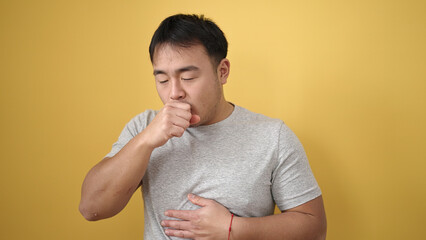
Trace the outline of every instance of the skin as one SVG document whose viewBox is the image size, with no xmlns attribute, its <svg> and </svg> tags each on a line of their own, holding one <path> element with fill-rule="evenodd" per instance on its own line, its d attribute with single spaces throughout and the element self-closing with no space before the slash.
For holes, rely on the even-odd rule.
<svg viewBox="0 0 426 240">
<path fill-rule="evenodd" d="M 223 94 L 223 84 L 225 84 L 229 75 L 230 65 L 229 60 L 223 59 L 215 69 L 214 64 L 207 54 L 203 46 L 198 44 L 188 48 L 173 46 L 166 44 L 157 47 L 155 52 L 153 65 L 157 91 L 163 103 L 176 102 L 176 101 L 189 104 L 191 113 L 200 117 L 200 121 L 190 126 L 209 125 L 221 121 L 231 114 L 233 110 L 233 106 L 226 101 Z"/>
<path fill-rule="evenodd" d="M 309 239 L 322 240 L 326 238 L 326 232 L 327 226 L 322 197 L 321 196 L 312 200 L 297 207 L 284 211 L 280 214 L 263 217 L 246 218 L 242 217 L 234 216 L 232 223 L 230 239 L 252 240 L 259 239 L 266 239 L 270 240 L 281 239 L 297 239 L 304 240 Z M 192 203 L 201 207 L 196 210 L 166 210 L 165 216 L 176 218 L 181 220 L 164 220 L 160 223 L 165 228 L 165 233 L 170 236 L 200 240 L 228 239 L 229 228 L 231 220 L 231 214 L 225 207 L 213 200 L 204 198 L 189 193 L 188 198 Z"/>
<path fill-rule="evenodd" d="M 132 139 L 113 157 L 104 159 L 93 167 L 86 176 L 82 186 L 79 210 L 86 219 L 92 221 L 111 217 L 120 212 L 127 204 L 133 194 L 139 186 L 144 175 L 152 152 L 156 148 L 162 146 L 172 137 L 181 137 L 188 127 L 211 124 L 221 121 L 230 115 L 234 107 L 224 99 L 222 85 L 226 83 L 229 74 L 230 64 L 227 59 L 222 59 L 219 64 L 214 64 L 201 44 L 186 48 L 167 45 L 158 45 L 154 54 L 153 68 L 158 93 L 164 105 L 150 124 L 140 133 Z"/>
<path fill-rule="evenodd" d="M 154 149 L 163 145 L 172 137 L 181 137 L 188 127 L 212 124 L 224 120 L 233 112 L 233 106 L 225 100 L 223 93 L 223 86 L 227 81 L 231 65 L 227 59 L 223 59 L 217 64 L 208 56 L 204 47 L 199 44 L 184 48 L 166 44 L 157 46 L 154 55 L 153 65 L 157 91 L 164 105 L 151 123 L 140 133 L 131 140 L 113 158 L 105 158 L 91 169 L 83 182 L 80 206 L 80 211 L 87 220 L 97 220 L 113 216 L 124 208 L 135 191 L 139 187 L 146 170 L 151 154 Z M 231 239 L 325 239 L 326 229 L 326 218 L 321 196 L 304 204 L 276 215 L 254 218 L 246 218 L 234 216 L 232 224 Z M 178 220 L 165 220 L 161 222 L 167 235 L 195 239 L 227 239 L 231 217 L 231 213 L 222 205 L 213 200 L 189 194 L 187 199 L 201 208 L 192 211 L 168 209 L 164 214 Z"/>
</svg>

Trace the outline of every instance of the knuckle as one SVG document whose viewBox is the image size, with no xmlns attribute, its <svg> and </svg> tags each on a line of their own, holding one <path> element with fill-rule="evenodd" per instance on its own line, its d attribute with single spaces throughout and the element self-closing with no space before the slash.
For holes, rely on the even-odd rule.
<svg viewBox="0 0 426 240">
<path fill-rule="evenodd" d="M 191 112 L 187 112 L 186 111 L 185 116 L 188 120 L 192 118 L 192 116 Z"/>
<path fill-rule="evenodd" d="M 177 222 L 176 227 L 178 229 L 183 229 L 184 226 L 183 226 L 182 222 L 178 221 L 180 222 Z"/>
<path fill-rule="evenodd" d="M 182 137 L 184 133 L 185 132 L 180 131 L 178 132 L 177 132 L 176 136 L 178 137 Z"/>
<path fill-rule="evenodd" d="M 189 111 L 190 109 L 191 111 L 191 106 L 189 104 L 185 104 L 184 107 L 184 109 Z"/>
<path fill-rule="evenodd" d="M 166 113 L 170 111 L 171 110 L 171 106 L 167 105 L 165 105 L 162 110 L 162 112 Z"/>
<path fill-rule="evenodd" d="M 176 229 L 180 229 L 180 223 L 178 222 L 174 222 L 174 221 L 170 223 L 170 227 L 172 227 Z"/>
<path fill-rule="evenodd" d="M 194 230 L 200 230 L 201 228 L 199 224 L 199 221 L 193 220 L 195 221 L 191 221 L 191 228 Z"/>
<path fill-rule="evenodd" d="M 171 112 L 166 112 L 164 115 L 163 119 L 167 122 L 171 121 L 171 120 L 173 116 Z"/>
</svg>

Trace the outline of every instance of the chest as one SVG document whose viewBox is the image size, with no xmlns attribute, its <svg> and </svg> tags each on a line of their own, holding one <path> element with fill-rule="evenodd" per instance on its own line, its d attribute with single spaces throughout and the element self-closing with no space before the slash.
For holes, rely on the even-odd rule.
<svg viewBox="0 0 426 240">
<path fill-rule="evenodd" d="M 160 211 L 164 209 L 197 209 L 186 199 L 187 193 L 193 193 L 209 199 L 213 199 L 225 206 L 232 212 L 241 216 L 263 216 L 273 213 L 274 203 L 271 188 L 272 173 L 274 169 L 274 160 L 276 153 L 272 146 L 261 146 L 257 144 L 247 144 L 247 141 L 228 141 L 224 144 L 212 141 L 207 144 L 202 142 L 183 142 L 170 141 L 169 143 L 153 152 L 147 171 L 143 180 L 143 187 L 144 197 L 155 198 L 155 201 L 145 201 Z"/>
</svg>

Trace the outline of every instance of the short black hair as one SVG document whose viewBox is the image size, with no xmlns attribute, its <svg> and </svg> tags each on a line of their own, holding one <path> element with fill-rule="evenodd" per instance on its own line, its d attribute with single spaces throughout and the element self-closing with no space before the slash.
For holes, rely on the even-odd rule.
<svg viewBox="0 0 426 240">
<path fill-rule="evenodd" d="M 162 44 L 169 44 L 181 47 L 190 47 L 197 44 L 202 44 L 205 48 L 210 58 L 213 59 L 215 64 L 219 64 L 221 60 L 227 57 L 228 43 L 221 29 L 211 20 L 203 16 L 205 15 L 187 14 L 176 14 L 163 20 L 154 34 L 149 47 L 149 51 L 151 62 L 153 62 L 154 51 L 157 45 Z"/>
</svg>

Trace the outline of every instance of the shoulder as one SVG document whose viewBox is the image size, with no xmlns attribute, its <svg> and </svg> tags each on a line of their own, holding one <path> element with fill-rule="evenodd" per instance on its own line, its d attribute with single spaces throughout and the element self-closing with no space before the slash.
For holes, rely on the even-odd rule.
<svg viewBox="0 0 426 240">
<path fill-rule="evenodd" d="M 301 144 L 298 138 L 292 130 L 285 124 L 283 120 L 266 116 L 262 114 L 256 113 L 241 107 L 236 106 L 237 114 L 235 119 L 239 126 L 241 126 L 245 129 L 252 134 L 255 134 L 259 136 L 263 136 L 269 139 L 275 139 L 280 145 L 289 146 L 293 146 L 297 148 L 301 148 Z"/>
<path fill-rule="evenodd" d="M 156 115 L 157 115 L 158 111 L 149 109 L 145 111 L 141 113 L 140 113 L 135 116 L 126 124 L 126 128 L 134 134 L 136 135 L 136 134 L 140 132 L 147 127 L 149 123 L 153 120 Z"/>
<path fill-rule="evenodd" d="M 262 114 L 253 112 L 245 108 L 239 106 L 235 106 L 237 113 L 237 121 L 241 124 L 248 126 L 252 126 L 258 128 L 262 128 L 273 129 L 278 131 L 279 130 L 285 125 L 283 121 L 280 119 L 273 118 L 266 116 Z"/>
<path fill-rule="evenodd" d="M 141 113 L 140 113 L 132 118 L 129 122 L 142 123 L 148 122 L 149 124 L 154 118 L 157 115 L 158 111 L 149 109 L 148 109 Z"/>
</svg>

